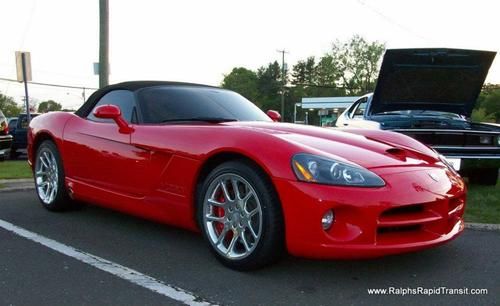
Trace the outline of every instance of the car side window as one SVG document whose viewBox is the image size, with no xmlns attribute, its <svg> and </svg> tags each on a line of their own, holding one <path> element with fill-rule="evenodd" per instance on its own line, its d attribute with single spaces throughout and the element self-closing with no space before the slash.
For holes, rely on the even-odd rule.
<svg viewBox="0 0 500 306">
<path fill-rule="evenodd" d="M 17 125 L 17 121 L 18 121 L 17 119 L 13 119 L 10 121 L 9 122 L 8 127 L 9 125 L 9 130 L 13 130 L 15 129 Z"/>
<path fill-rule="evenodd" d="M 351 118 L 363 118 L 367 105 L 368 99 L 366 98 L 362 98 L 358 103 L 358 104 L 351 115 Z"/>
<path fill-rule="evenodd" d="M 95 117 L 93 113 L 96 108 L 102 105 L 112 104 L 117 106 L 121 109 L 122 116 L 127 122 L 131 123 L 137 123 L 137 114 L 135 102 L 135 98 L 133 92 L 126 90 L 114 90 L 104 95 L 98 102 L 94 107 L 87 117 L 87 119 L 98 122 L 102 122 L 109 123 L 114 121 L 111 119 L 103 119 Z"/>
</svg>

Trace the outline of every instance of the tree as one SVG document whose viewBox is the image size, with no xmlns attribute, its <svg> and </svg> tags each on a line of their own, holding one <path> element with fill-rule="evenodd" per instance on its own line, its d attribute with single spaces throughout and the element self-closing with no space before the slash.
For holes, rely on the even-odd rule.
<svg viewBox="0 0 500 306">
<path fill-rule="evenodd" d="M 38 106 L 38 112 L 41 113 L 46 113 L 52 111 L 59 111 L 62 109 L 62 105 L 52 100 L 46 100 L 48 101 L 41 102 Z"/>
<path fill-rule="evenodd" d="M 338 65 L 342 85 L 347 89 L 349 94 L 362 94 L 374 90 L 376 80 L 378 73 L 380 60 L 385 48 L 385 44 L 376 41 L 369 43 L 360 36 L 356 34 L 351 40 L 344 42 L 337 41 L 333 45 L 331 54 L 334 60 Z"/>
<path fill-rule="evenodd" d="M 235 67 L 229 74 L 224 76 L 221 86 L 223 88 L 229 89 L 239 93 L 251 101 L 257 102 L 259 97 L 258 86 L 258 82 L 257 75 L 254 71 L 241 67 Z"/>
<path fill-rule="evenodd" d="M 267 67 L 263 66 L 258 69 L 257 74 L 257 82 L 259 94 L 259 101 L 258 106 L 265 110 L 271 109 L 280 110 L 281 77 L 281 68 L 277 61 L 268 64 Z"/>
<path fill-rule="evenodd" d="M 21 107 L 16 103 L 12 97 L 7 96 L 0 93 L 0 108 L 6 117 L 17 117 L 22 110 L 22 107 Z"/>
<path fill-rule="evenodd" d="M 495 114 L 487 114 L 485 108 L 476 108 L 478 109 L 473 109 L 471 116 L 472 121 L 475 122 L 495 122 Z"/>
</svg>

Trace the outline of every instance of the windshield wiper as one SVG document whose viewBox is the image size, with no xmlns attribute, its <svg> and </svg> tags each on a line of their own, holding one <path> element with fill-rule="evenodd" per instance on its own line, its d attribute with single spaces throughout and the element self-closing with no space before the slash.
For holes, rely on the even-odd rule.
<svg viewBox="0 0 500 306">
<path fill-rule="evenodd" d="M 218 123 L 223 122 L 229 122 L 238 121 L 238 120 L 233 118 L 213 117 L 192 117 L 194 118 L 189 118 L 169 119 L 163 120 L 162 123 L 171 122 L 188 122 L 192 121 L 201 122 Z"/>
</svg>

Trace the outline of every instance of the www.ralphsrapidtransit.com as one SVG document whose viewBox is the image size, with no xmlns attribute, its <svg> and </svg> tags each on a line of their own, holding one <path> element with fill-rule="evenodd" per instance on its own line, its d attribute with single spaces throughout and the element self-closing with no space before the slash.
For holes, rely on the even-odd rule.
<svg viewBox="0 0 500 306">
<path fill-rule="evenodd" d="M 458 288 L 451 288 L 444 286 L 439 287 L 434 287 L 430 288 L 422 287 L 398 287 L 376 288 L 368 288 L 367 290 L 369 295 L 397 295 L 401 296 L 414 295 L 426 295 L 430 296 L 435 295 L 488 295 L 488 288 L 470 288 L 466 287 Z"/>
</svg>

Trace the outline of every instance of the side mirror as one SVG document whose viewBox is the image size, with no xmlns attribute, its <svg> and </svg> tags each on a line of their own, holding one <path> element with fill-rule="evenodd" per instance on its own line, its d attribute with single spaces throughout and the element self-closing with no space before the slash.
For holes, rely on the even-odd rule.
<svg viewBox="0 0 500 306">
<path fill-rule="evenodd" d="M 115 105 L 109 105 L 102 105 L 96 108 L 93 113 L 96 118 L 105 119 L 111 119 L 115 121 L 119 128 L 119 132 L 125 134 L 131 134 L 134 130 L 128 123 L 121 115 L 121 111 L 119 107 Z"/>
<path fill-rule="evenodd" d="M 268 110 L 266 114 L 272 119 L 272 121 L 276 122 L 280 122 L 281 120 L 281 116 L 279 112 L 274 110 Z"/>
</svg>

